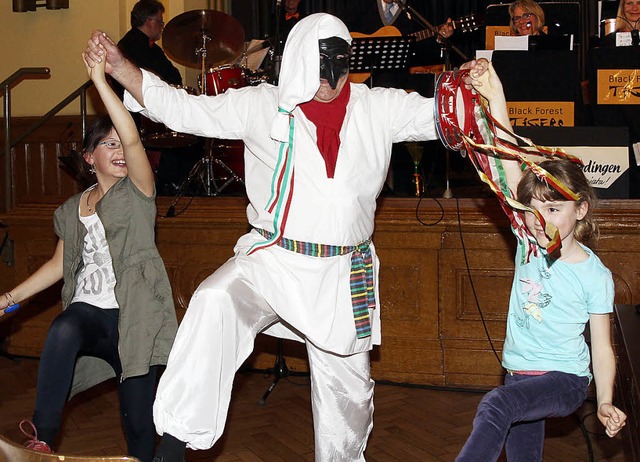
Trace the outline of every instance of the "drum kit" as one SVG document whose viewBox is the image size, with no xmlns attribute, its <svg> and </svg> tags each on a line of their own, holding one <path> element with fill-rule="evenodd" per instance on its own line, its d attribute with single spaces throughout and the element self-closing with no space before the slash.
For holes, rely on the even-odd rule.
<svg viewBox="0 0 640 462">
<path fill-rule="evenodd" d="M 213 10 L 196 10 L 183 13 L 172 19 L 166 26 L 163 33 L 163 47 L 168 56 L 174 61 L 187 67 L 200 70 L 197 90 L 190 87 L 181 87 L 191 94 L 214 96 L 221 94 L 231 88 L 239 88 L 267 81 L 266 74 L 263 70 L 252 71 L 240 65 L 250 55 L 265 48 L 262 44 L 249 49 L 245 44 L 244 29 L 240 22 L 231 16 L 222 12 Z M 178 198 L 184 194 L 184 189 L 195 179 L 199 179 L 204 187 L 204 194 L 208 196 L 216 196 L 233 183 L 244 187 L 243 142 L 237 141 L 210 139 L 205 142 L 204 155 L 195 165 L 178 190 Z M 141 127 L 141 137 L 144 145 L 149 149 L 187 148 L 196 144 L 199 140 L 197 136 L 171 131 L 164 126 L 145 119 Z"/>
</svg>

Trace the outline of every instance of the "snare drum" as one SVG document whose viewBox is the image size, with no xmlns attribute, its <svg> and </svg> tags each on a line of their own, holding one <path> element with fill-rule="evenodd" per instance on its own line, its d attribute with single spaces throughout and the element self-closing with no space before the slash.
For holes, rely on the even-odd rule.
<svg viewBox="0 0 640 462">
<path fill-rule="evenodd" d="M 225 92 L 228 88 L 240 88 L 246 86 L 246 81 L 243 68 L 232 65 L 227 65 L 209 69 L 205 76 L 206 87 L 204 93 L 210 96 L 218 95 Z"/>
<path fill-rule="evenodd" d="M 194 145 L 198 141 L 195 135 L 180 133 L 171 130 L 161 123 L 154 122 L 141 115 L 140 132 L 142 142 L 146 149 L 155 149 L 182 148 Z M 195 89 L 187 86 L 180 86 L 172 85 L 173 87 L 185 90 L 188 94 L 196 95 Z"/>
</svg>

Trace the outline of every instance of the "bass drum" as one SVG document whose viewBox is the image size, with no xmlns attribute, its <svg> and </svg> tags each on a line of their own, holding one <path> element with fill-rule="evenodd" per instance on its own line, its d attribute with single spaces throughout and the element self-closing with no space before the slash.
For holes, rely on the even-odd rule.
<svg viewBox="0 0 640 462">
<path fill-rule="evenodd" d="M 165 125 L 151 120 L 141 115 L 140 126 L 140 133 L 143 144 L 146 149 L 151 149 L 162 150 L 174 148 L 182 148 L 192 146 L 199 140 L 195 135 L 181 133 L 168 129 Z M 174 87 L 185 91 L 190 94 L 195 95 L 196 91 L 191 87 L 174 85 Z"/>
<path fill-rule="evenodd" d="M 247 86 L 244 69 L 238 66 L 232 65 L 219 66 L 221 67 L 211 68 L 205 75 L 205 81 L 206 85 L 204 93 L 209 96 L 214 96 L 223 93 L 230 88 L 239 88 Z"/>
</svg>

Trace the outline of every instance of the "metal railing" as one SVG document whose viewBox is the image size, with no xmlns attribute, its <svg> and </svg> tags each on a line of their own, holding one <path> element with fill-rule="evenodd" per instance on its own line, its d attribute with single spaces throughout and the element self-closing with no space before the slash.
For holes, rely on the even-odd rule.
<svg viewBox="0 0 640 462">
<path fill-rule="evenodd" d="M 4 154 L 5 174 L 5 211 L 9 211 L 14 207 L 13 198 L 13 164 L 11 150 L 34 132 L 60 111 L 77 98 L 80 97 L 80 110 L 82 122 L 82 136 L 83 140 L 86 132 L 87 112 L 87 101 L 86 90 L 94 84 L 90 80 L 84 83 L 53 108 L 41 117 L 28 128 L 18 137 L 14 140 L 11 140 L 11 89 L 17 81 L 27 78 L 32 78 L 43 75 L 50 76 L 50 72 L 49 68 L 42 67 L 40 68 L 21 68 L 0 84 L 3 89 L 4 103 L 4 151 L 0 154 Z"/>
</svg>

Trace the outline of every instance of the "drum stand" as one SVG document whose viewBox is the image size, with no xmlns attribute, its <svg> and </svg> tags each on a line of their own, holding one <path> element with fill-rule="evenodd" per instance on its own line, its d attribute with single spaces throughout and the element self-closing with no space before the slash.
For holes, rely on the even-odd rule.
<svg viewBox="0 0 640 462">
<path fill-rule="evenodd" d="M 207 154 L 196 163 L 185 180 L 181 184 L 175 197 L 167 211 L 166 217 L 174 217 L 176 205 L 180 199 L 185 195 L 186 188 L 195 178 L 199 178 L 203 186 L 204 191 L 204 195 L 209 197 L 218 196 L 223 190 L 236 181 L 244 185 L 244 180 L 219 158 L 214 156 L 214 148 L 224 148 L 222 145 L 214 146 L 213 139 L 208 139 L 205 149 Z M 196 49 L 195 53 L 201 57 L 201 94 L 207 94 L 206 79 L 205 73 L 207 50 L 206 42 L 213 40 L 203 29 L 201 36 L 202 46 Z M 216 178 L 215 172 L 216 167 L 222 174 Z"/>
<path fill-rule="evenodd" d="M 237 174 L 225 163 L 219 158 L 213 155 L 214 148 L 224 148 L 221 145 L 215 146 L 212 139 L 208 139 L 206 148 L 207 154 L 195 164 L 186 179 L 182 182 L 174 199 L 168 209 L 165 217 L 174 217 L 176 204 L 184 196 L 188 186 L 192 183 L 194 179 L 199 179 L 203 187 L 204 196 L 213 197 L 218 196 L 223 190 L 235 182 L 241 183 L 244 187 L 244 181 L 242 177 Z M 216 177 L 216 171 L 220 174 Z"/>
<path fill-rule="evenodd" d="M 213 146 L 213 140 L 208 140 L 208 154 L 199 161 L 194 167 L 191 177 L 199 176 L 204 188 L 204 194 L 209 197 L 219 195 L 223 190 L 236 181 L 244 186 L 244 180 L 238 175 L 225 163 L 219 158 L 213 155 L 214 148 L 225 148 L 221 145 Z M 219 167 L 220 175 L 216 177 L 215 172 L 216 167 Z"/>
</svg>

